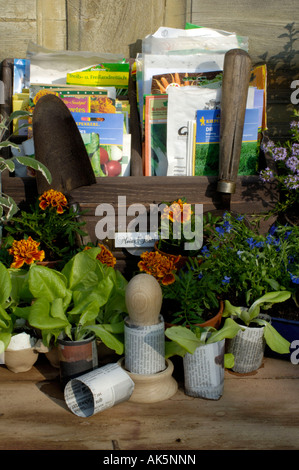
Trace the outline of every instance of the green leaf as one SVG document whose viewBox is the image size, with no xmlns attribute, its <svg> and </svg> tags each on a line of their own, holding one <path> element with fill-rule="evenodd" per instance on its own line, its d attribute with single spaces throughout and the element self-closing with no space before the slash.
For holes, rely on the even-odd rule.
<svg viewBox="0 0 299 470">
<path fill-rule="evenodd" d="M 9 272 L 5 266 L 0 261 L 0 305 L 4 305 L 7 301 L 11 293 L 12 288 L 12 284 Z"/>
<path fill-rule="evenodd" d="M 106 329 L 104 325 L 96 325 L 92 326 L 88 326 L 88 330 L 94 332 L 96 336 L 96 337 L 100 338 L 103 343 L 109 348 L 115 351 L 117 355 L 122 355 L 124 351 L 124 345 L 122 341 L 121 341 L 116 337 L 108 331 Z"/>
<path fill-rule="evenodd" d="M 50 302 L 57 298 L 64 298 L 67 294 L 66 280 L 63 275 L 59 272 L 53 269 L 49 268 L 45 266 L 37 265 L 32 265 L 29 272 L 29 284 L 30 290 L 35 298 L 46 298 Z"/>
<path fill-rule="evenodd" d="M 62 329 L 68 326 L 70 324 L 66 318 L 61 318 L 61 311 L 55 313 L 52 311 L 51 313 L 51 305 L 49 301 L 44 297 L 43 298 L 39 298 L 32 304 L 28 319 L 29 324 L 33 327 L 42 330 L 47 330 Z"/>
<path fill-rule="evenodd" d="M 277 291 L 273 292 L 269 292 L 264 295 L 255 301 L 248 310 L 251 317 L 252 318 L 253 318 L 257 317 L 259 313 L 259 309 L 256 308 L 260 306 L 260 305 L 268 303 L 270 304 L 283 302 L 290 298 L 291 296 L 291 292 L 287 291 Z"/>
<path fill-rule="evenodd" d="M 232 338 L 236 336 L 238 332 L 241 328 L 240 327 L 233 319 L 229 318 L 227 318 L 224 323 L 223 327 L 222 328 L 211 333 L 206 342 L 207 344 L 217 342 L 227 338 Z"/>
<path fill-rule="evenodd" d="M 274 327 L 267 321 L 263 319 L 256 319 L 255 322 L 261 325 L 264 325 L 264 337 L 267 344 L 272 350 L 280 354 L 287 354 L 291 351 L 289 349 L 290 347 L 290 342 L 288 341 L 280 335 Z"/>
<path fill-rule="evenodd" d="M 181 347 L 180 345 L 175 342 L 171 341 L 166 341 L 165 344 L 165 358 L 169 358 L 177 355 L 183 357 L 185 356 L 187 352 L 185 348 Z"/>
<path fill-rule="evenodd" d="M 68 287 L 72 290 L 83 288 L 87 289 L 87 286 L 92 286 L 96 283 L 98 279 L 95 274 L 96 264 L 97 264 L 96 257 L 100 252 L 100 248 L 91 248 L 91 249 L 80 252 L 75 255 L 63 268 L 62 272 L 66 278 L 68 283 Z"/>
<path fill-rule="evenodd" d="M 28 156 L 19 156 L 21 157 L 16 156 L 15 158 L 19 163 L 38 171 L 44 176 L 48 184 L 51 184 L 52 180 L 52 176 L 50 172 L 46 167 L 46 166 L 32 157 Z"/>
<path fill-rule="evenodd" d="M 7 209 L 6 218 L 6 220 L 8 220 L 16 214 L 18 210 L 18 208 L 14 200 L 9 196 L 0 196 L 0 206 L 2 206 Z"/>
<path fill-rule="evenodd" d="M 188 352 L 192 354 L 195 352 L 196 348 L 202 345 L 203 343 L 191 330 L 185 327 L 181 326 L 173 326 L 165 330 L 165 336 L 171 340 L 177 343 L 182 347 Z"/>
<path fill-rule="evenodd" d="M 233 368 L 234 364 L 234 355 L 231 353 L 225 353 L 224 356 L 224 367 L 229 369 Z"/>
</svg>

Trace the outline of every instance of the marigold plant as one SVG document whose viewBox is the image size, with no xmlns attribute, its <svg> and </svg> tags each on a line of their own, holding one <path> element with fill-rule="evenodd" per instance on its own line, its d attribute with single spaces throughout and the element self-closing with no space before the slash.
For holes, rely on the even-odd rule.
<svg viewBox="0 0 299 470">
<path fill-rule="evenodd" d="M 141 261 L 139 261 L 138 266 L 141 271 L 151 275 L 155 277 L 158 282 L 163 285 L 170 285 L 175 281 L 176 263 L 180 257 L 179 255 L 175 260 L 162 255 L 156 251 L 151 252 L 145 252 L 141 254 Z"/>
<path fill-rule="evenodd" d="M 99 243 L 98 246 L 99 247 L 101 248 L 101 252 L 97 255 L 97 259 L 103 264 L 105 264 L 109 267 L 114 267 L 116 263 L 116 259 L 108 248 L 107 248 L 102 244 Z M 87 246 L 83 249 L 86 250 L 92 248 L 91 246 Z"/>
<path fill-rule="evenodd" d="M 45 258 L 45 254 L 44 250 L 40 250 L 39 247 L 40 243 L 36 242 L 30 237 L 27 239 L 23 239 L 18 241 L 16 240 L 13 242 L 12 247 L 8 250 L 11 255 L 13 255 L 14 259 L 11 265 L 11 268 L 21 268 L 25 264 L 30 265 L 36 261 L 41 261 Z"/>
<path fill-rule="evenodd" d="M 57 214 L 62 214 L 67 206 L 67 200 L 63 193 L 60 192 L 52 189 L 45 191 L 39 198 L 39 202 L 40 200 L 39 206 L 42 210 L 46 210 L 48 207 L 52 207 L 56 209 Z"/>
<path fill-rule="evenodd" d="M 200 235 L 200 230 L 202 222 L 193 205 L 186 202 L 184 198 L 180 198 L 170 203 L 164 203 L 164 206 L 161 211 L 161 218 L 158 229 L 158 233 L 159 237 L 158 242 L 158 249 L 163 252 L 175 254 L 188 255 L 193 256 L 198 250 L 197 243 L 194 243 Z"/>
</svg>

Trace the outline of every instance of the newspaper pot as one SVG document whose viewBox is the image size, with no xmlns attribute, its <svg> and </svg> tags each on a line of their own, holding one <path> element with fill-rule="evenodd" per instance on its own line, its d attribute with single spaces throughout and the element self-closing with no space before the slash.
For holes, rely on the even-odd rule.
<svg viewBox="0 0 299 470">
<path fill-rule="evenodd" d="M 262 326 L 255 327 L 249 326 L 242 326 L 242 330 L 240 330 L 234 338 L 227 340 L 227 352 L 234 354 L 234 365 L 232 369 L 234 372 L 243 373 L 249 373 L 258 369 L 261 365 L 263 360 L 266 343 L 264 337 L 264 327 Z M 264 316 L 262 317 L 270 320 L 270 316 Z"/>
<path fill-rule="evenodd" d="M 92 335 L 87 338 L 82 340 L 76 341 L 69 340 L 65 338 L 58 338 L 58 350 L 59 358 L 60 378 L 62 386 L 65 387 L 66 383 L 70 380 L 94 369 L 98 366 L 98 361 L 96 339 L 94 335 Z"/>
<path fill-rule="evenodd" d="M 153 403 L 163 401 L 169 399 L 177 392 L 178 386 L 177 382 L 172 375 L 174 370 L 173 362 L 166 358 L 164 370 L 156 373 L 148 374 L 144 374 L 132 373 L 125 368 L 125 358 L 121 358 L 118 363 L 127 373 L 135 384 L 134 389 L 129 401 L 137 403 Z"/>
<path fill-rule="evenodd" d="M 207 344 L 200 346 L 195 350 L 194 354 L 186 353 L 183 359 L 185 393 L 189 396 L 198 397 L 207 399 L 218 400 L 223 395 L 224 379 L 224 363 L 225 339 L 218 342 Z"/>
<path fill-rule="evenodd" d="M 39 355 L 38 351 L 33 347 L 24 349 L 16 350 L 11 350 L 7 348 L 5 351 L 5 364 L 8 369 L 14 373 L 25 372 L 30 370 L 37 360 Z"/>
</svg>

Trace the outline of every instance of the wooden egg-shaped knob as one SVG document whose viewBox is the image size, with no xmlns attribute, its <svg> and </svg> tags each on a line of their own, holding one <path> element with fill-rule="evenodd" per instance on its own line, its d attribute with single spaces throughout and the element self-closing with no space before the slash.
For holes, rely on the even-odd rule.
<svg viewBox="0 0 299 470">
<path fill-rule="evenodd" d="M 133 277 L 128 284 L 126 290 L 126 304 L 130 319 L 133 324 L 137 326 L 144 326 L 153 325 L 158 323 L 162 304 L 162 290 L 157 280 L 153 276 L 143 273 Z"/>
</svg>

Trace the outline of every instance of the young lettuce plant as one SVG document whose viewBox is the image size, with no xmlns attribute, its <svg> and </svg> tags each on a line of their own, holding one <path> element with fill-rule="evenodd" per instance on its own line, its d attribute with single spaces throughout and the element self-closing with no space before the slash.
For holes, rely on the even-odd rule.
<svg viewBox="0 0 299 470">
<path fill-rule="evenodd" d="M 184 357 L 187 352 L 193 354 L 198 347 L 217 342 L 227 338 L 231 338 L 235 337 L 240 329 L 240 326 L 235 321 L 230 318 L 227 318 L 222 327 L 218 330 L 212 327 L 195 327 L 192 329 L 182 326 L 173 326 L 165 330 L 165 336 L 172 341 L 166 342 L 165 351 L 166 358 L 176 355 Z M 225 367 L 230 368 L 234 366 L 234 358 L 232 354 L 224 354 L 224 363 Z"/>
<path fill-rule="evenodd" d="M 127 282 L 120 272 L 111 267 L 106 266 L 96 259 L 101 249 L 97 247 L 77 253 L 65 266 L 61 272 L 39 265 L 32 265 L 29 270 L 28 282 L 30 291 L 35 299 L 29 309 L 24 310 L 24 315 L 30 326 L 40 331 L 42 336 L 44 345 L 50 347 L 56 342 L 57 338 L 62 336 L 66 339 L 73 341 L 81 340 L 93 333 L 107 346 L 120 355 L 124 352 L 123 339 L 124 317 L 127 313 L 125 303 L 125 289 Z M 21 311 L 17 312 L 21 317 Z"/>
<path fill-rule="evenodd" d="M 229 317 L 243 323 L 246 326 L 250 326 L 252 323 L 264 327 L 264 337 L 267 344 L 272 350 L 280 354 L 285 354 L 289 352 L 290 343 L 281 336 L 270 323 L 269 321 L 259 316 L 261 307 L 268 310 L 275 303 L 283 302 L 291 297 L 291 292 L 287 291 L 277 291 L 273 292 L 269 292 L 258 299 L 248 308 L 234 306 L 227 300 L 225 301 L 225 305 L 223 313 L 223 317 Z"/>
</svg>

